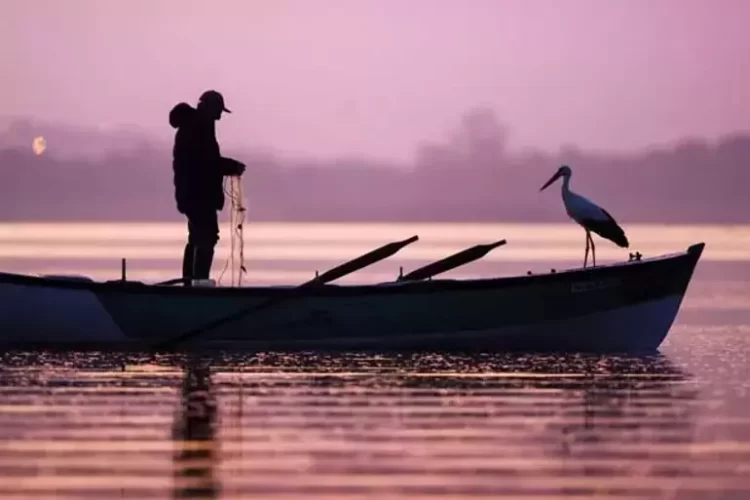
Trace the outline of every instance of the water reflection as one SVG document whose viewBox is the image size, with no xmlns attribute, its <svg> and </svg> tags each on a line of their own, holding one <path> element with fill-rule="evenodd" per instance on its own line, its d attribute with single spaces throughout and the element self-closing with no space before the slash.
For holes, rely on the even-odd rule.
<svg viewBox="0 0 750 500">
<path fill-rule="evenodd" d="M 6 353 L 0 364 L 0 494 L 115 497 L 136 498 L 241 498 L 250 495 L 325 498 L 374 495 L 401 498 L 532 496 L 544 497 L 570 493 L 648 497 L 694 497 L 699 493 L 749 489 L 742 473 L 743 449 L 728 449 L 705 440 L 698 431 L 712 425 L 702 411 L 712 400 L 693 378 L 661 354 L 647 357 L 482 355 L 446 356 L 439 354 L 330 355 L 267 353 L 250 356 L 231 353 L 194 357 L 93 353 Z M 750 427 L 744 419 L 740 423 L 746 440 Z M 695 452 L 704 445 L 706 455 Z"/>
<path fill-rule="evenodd" d="M 233 355 L 213 361 L 226 367 L 241 363 L 245 371 L 221 382 L 228 410 L 237 404 L 240 417 L 237 427 L 249 429 L 249 452 L 238 451 L 248 462 L 236 464 L 245 480 L 229 475 L 224 483 L 233 491 L 246 492 L 251 478 L 257 479 L 253 487 L 269 494 L 337 494 L 339 490 L 313 488 L 316 474 L 381 477 L 384 484 L 374 489 L 379 493 L 419 494 L 419 489 L 406 491 L 392 478 L 435 473 L 451 475 L 539 479 L 540 474 L 549 483 L 540 494 L 564 492 L 565 487 L 555 488 L 556 479 L 571 478 L 585 490 L 601 488 L 599 481 L 616 481 L 623 476 L 651 477 L 657 480 L 692 473 L 688 462 L 682 459 L 670 465 L 659 446 L 679 443 L 686 451 L 694 438 L 694 402 L 699 393 L 688 383 L 691 377 L 663 356 L 619 358 L 590 356 L 450 356 L 434 355 L 334 356 L 267 354 L 252 359 L 233 360 Z M 484 481 L 444 493 L 481 495 L 519 493 L 528 487 Z M 281 469 L 293 476 L 278 484 L 260 475 L 266 470 L 278 474 Z M 654 483 L 642 492 L 636 484 L 627 487 L 649 495 L 660 488 Z M 304 473 L 293 475 L 301 455 L 305 457 Z M 245 419 L 240 394 L 251 402 Z"/>
<path fill-rule="evenodd" d="M 175 445 L 175 485 L 173 498 L 218 498 L 218 483 L 214 471 L 214 465 L 217 459 L 217 443 L 215 430 L 217 409 L 216 402 L 211 386 L 211 376 L 210 359 L 198 356 L 192 356 L 186 359 L 180 401 L 174 424 L 173 437 Z"/>
</svg>

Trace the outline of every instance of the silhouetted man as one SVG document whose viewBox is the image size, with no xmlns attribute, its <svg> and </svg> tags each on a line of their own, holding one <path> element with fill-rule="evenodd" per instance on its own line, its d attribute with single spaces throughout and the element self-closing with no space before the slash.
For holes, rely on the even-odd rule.
<svg viewBox="0 0 750 500">
<path fill-rule="evenodd" d="M 184 102 L 179 103 L 170 111 L 169 118 L 170 125 L 177 129 L 173 151 L 173 164 L 175 195 L 178 211 L 188 218 L 188 240 L 184 251 L 182 273 L 185 284 L 189 286 L 192 279 L 208 279 L 214 255 L 214 249 L 219 240 L 218 211 L 223 209 L 225 199 L 223 183 L 224 176 L 241 175 L 245 169 L 244 164 L 233 159 L 222 157 L 215 133 L 215 122 L 221 118 L 223 112 L 232 113 L 225 106 L 223 95 L 213 90 L 208 90 L 201 95 L 196 109 Z"/>
</svg>

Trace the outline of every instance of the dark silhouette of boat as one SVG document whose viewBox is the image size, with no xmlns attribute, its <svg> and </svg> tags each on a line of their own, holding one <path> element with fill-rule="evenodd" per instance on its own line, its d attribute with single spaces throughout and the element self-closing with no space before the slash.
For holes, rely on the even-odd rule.
<svg viewBox="0 0 750 500">
<path fill-rule="evenodd" d="M 357 285 L 337 285 L 329 282 L 374 262 L 416 239 L 411 237 L 384 252 L 380 248 L 299 286 L 185 287 L 116 280 L 106 282 L 60 277 L 46 277 L 0 273 L 0 343 L 7 345 L 46 345 L 69 347 L 89 344 L 143 348 L 224 348 L 258 350 L 362 350 L 603 351 L 654 351 L 660 346 L 676 318 L 705 243 L 698 243 L 679 253 L 597 266 L 530 275 L 462 280 L 434 278 L 437 274 L 461 264 L 451 255 L 443 267 L 431 264 L 430 272 L 414 273 L 420 279 L 408 279 L 409 274 L 393 282 Z M 478 248 L 465 262 L 482 255 L 485 248 Z"/>
</svg>

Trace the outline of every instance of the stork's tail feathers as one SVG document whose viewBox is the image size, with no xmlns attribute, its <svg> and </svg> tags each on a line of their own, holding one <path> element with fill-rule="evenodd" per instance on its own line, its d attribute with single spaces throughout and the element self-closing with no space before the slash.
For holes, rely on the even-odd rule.
<svg viewBox="0 0 750 500">
<path fill-rule="evenodd" d="M 622 230 L 620 229 L 619 233 L 613 235 L 611 239 L 614 243 L 620 247 L 624 248 L 628 248 L 629 247 L 629 243 L 628 239 Z"/>
</svg>

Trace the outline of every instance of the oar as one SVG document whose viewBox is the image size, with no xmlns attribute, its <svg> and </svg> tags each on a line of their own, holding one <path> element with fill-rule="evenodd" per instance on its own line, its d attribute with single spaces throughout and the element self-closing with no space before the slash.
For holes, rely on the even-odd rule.
<svg viewBox="0 0 750 500">
<path fill-rule="evenodd" d="M 185 283 L 189 280 L 189 278 L 181 277 L 180 278 L 176 278 L 160 282 L 155 283 L 154 285 L 157 286 L 168 286 Z"/>
<path fill-rule="evenodd" d="M 414 270 L 407 274 L 398 278 L 398 281 L 415 281 L 424 280 L 479 259 L 492 250 L 507 243 L 505 239 L 493 243 L 474 246 Z"/>
<path fill-rule="evenodd" d="M 403 248 L 412 243 L 418 241 L 418 236 L 416 235 L 408 239 L 387 244 L 333 268 L 300 285 L 289 290 L 285 293 L 213 321 L 200 327 L 192 329 L 174 337 L 157 342 L 155 347 L 163 348 L 175 343 L 187 340 L 233 321 L 240 319 L 252 313 L 275 305 L 293 297 L 297 296 L 296 291 L 328 283 L 387 258 L 393 255 Z"/>
</svg>

